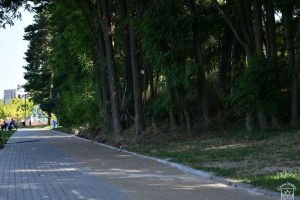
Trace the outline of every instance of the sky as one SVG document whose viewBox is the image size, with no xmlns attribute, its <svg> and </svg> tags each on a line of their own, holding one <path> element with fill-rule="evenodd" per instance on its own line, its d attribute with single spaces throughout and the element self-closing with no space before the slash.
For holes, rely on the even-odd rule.
<svg viewBox="0 0 300 200">
<path fill-rule="evenodd" d="M 25 55 L 23 54 L 27 51 L 28 42 L 23 40 L 24 32 L 24 28 L 33 23 L 33 17 L 34 13 L 30 13 L 26 11 L 22 11 L 22 20 L 15 20 L 15 25 L 11 27 L 6 25 L 6 29 L 0 28 L 0 98 L 2 99 L 4 95 L 4 89 L 16 89 L 18 84 L 24 84 L 25 82 L 23 76 L 25 71 L 22 67 L 26 65 L 26 61 L 24 59 Z"/>
</svg>

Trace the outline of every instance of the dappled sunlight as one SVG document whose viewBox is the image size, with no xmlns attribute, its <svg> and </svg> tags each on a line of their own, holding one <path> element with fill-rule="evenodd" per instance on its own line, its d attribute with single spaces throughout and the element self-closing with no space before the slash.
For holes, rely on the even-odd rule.
<svg viewBox="0 0 300 200">
<path fill-rule="evenodd" d="M 11 137 L 14 139 L 50 139 L 65 138 L 70 138 L 75 136 L 71 135 L 62 135 L 52 134 L 54 135 L 49 134 L 45 135 L 47 134 L 40 134 L 32 135 L 34 134 L 26 135 L 24 134 L 22 135 L 19 134 L 16 136 Z"/>
<path fill-rule="evenodd" d="M 209 180 L 202 180 L 200 181 L 193 176 L 185 175 L 187 174 L 180 175 L 176 174 L 176 175 L 167 174 L 165 171 L 163 175 L 162 172 L 156 173 L 157 172 L 152 173 L 146 172 L 142 170 L 136 170 L 116 168 L 113 168 L 104 170 L 95 172 L 89 172 L 88 175 L 93 175 L 104 176 L 110 179 L 112 179 L 118 182 L 128 179 L 129 180 L 135 180 L 137 185 L 141 181 L 143 181 L 143 184 L 154 188 L 158 188 L 164 190 L 189 190 L 210 189 L 230 189 L 230 186 L 220 183 L 214 183 Z"/>
<path fill-rule="evenodd" d="M 79 169 L 75 168 L 58 168 L 56 169 L 17 169 L 12 171 L 15 172 L 20 173 L 33 172 L 66 172 L 75 171 L 79 171 Z"/>
<path fill-rule="evenodd" d="M 132 157 L 131 155 L 121 154 L 113 156 L 116 157 L 125 158 Z"/>
<path fill-rule="evenodd" d="M 184 182 L 197 182 L 194 176 L 189 176 L 182 174 L 183 175 L 173 174 L 168 174 L 167 172 L 159 171 L 145 170 L 129 169 L 113 168 L 109 168 L 111 169 L 106 169 L 94 171 L 92 172 L 88 172 L 88 174 L 92 175 L 107 176 L 108 178 L 119 179 L 142 179 L 146 181 L 157 181 L 162 182 L 160 181 L 171 182 L 178 181 L 183 183 Z"/>
<path fill-rule="evenodd" d="M 131 173 L 143 173 L 143 171 L 142 170 L 128 169 L 129 170 L 125 169 L 111 168 L 113 169 L 105 170 L 98 171 L 92 172 L 88 172 L 88 174 L 93 175 L 100 175 L 117 176 L 124 176 Z"/>
<path fill-rule="evenodd" d="M 74 136 L 65 136 L 61 135 L 61 136 L 56 135 L 50 136 L 52 135 L 37 135 L 35 136 L 22 136 L 14 137 L 14 136 L 11 138 L 18 139 L 26 139 L 24 138 L 29 139 L 50 139 L 65 138 L 70 138 Z"/>
<path fill-rule="evenodd" d="M 41 162 L 41 165 L 46 166 L 44 165 L 51 166 L 58 166 L 56 165 L 61 166 L 70 166 L 74 164 L 75 163 L 72 163 L 68 162 L 70 163 L 64 162 L 66 163 L 58 162 L 60 163 L 56 162 Z M 40 168 L 39 166 L 38 168 Z"/>
<path fill-rule="evenodd" d="M 94 200 L 97 200 L 93 198 L 88 198 L 86 197 L 81 193 L 77 190 L 72 190 L 72 192 L 75 196 L 76 195 L 77 198 L 80 199 Z"/>
<path fill-rule="evenodd" d="M 10 185 L 6 185 L 4 184 L 0 185 L 0 189 L 17 189 L 15 188 L 23 189 L 21 188 L 26 189 L 39 189 L 38 184 L 34 183 L 24 183 L 20 184 Z M 0 198 L 1 200 L 1 196 Z"/>
<path fill-rule="evenodd" d="M 126 172 L 131 173 L 142 173 L 144 171 L 138 170 L 125 170 Z"/>
<path fill-rule="evenodd" d="M 221 189 L 230 188 L 230 187 L 224 184 L 218 183 L 210 183 L 212 184 L 207 184 L 191 185 L 175 185 L 177 186 L 171 189 L 175 189 L 190 190 L 200 189 L 202 188 L 217 189 Z"/>
<path fill-rule="evenodd" d="M 13 136 L 12 138 L 17 140 L 28 139 L 36 140 L 39 139 L 65 139 L 74 137 L 74 135 L 58 134 L 55 133 L 51 131 L 39 129 L 18 129 L 19 134 Z"/>
<path fill-rule="evenodd" d="M 204 150 L 215 150 L 230 149 L 243 148 L 248 147 L 254 145 L 252 144 L 248 144 L 239 143 L 235 144 L 231 144 L 215 146 L 204 148 Z"/>
<path fill-rule="evenodd" d="M 28 131 L 33 132 L 39 132 L 39 133 L 43 132 L 47 132 L 50 130 L 46 130 L 42 128 L 18 128 L 18 131 L 21 132 L 30 132 Z"/>
<path fill-rule="evenodd" d="M 219 183 L 212 183 L 194 184 L 190 184 L 176 183 L 176 182 L 172 184 L 174 185 L 170 185 L 169 183 L 157 183 L 149 184 L 149 186 L 159 187 L 159 188 L 163 189 L 180 190 L 191 190 L 208 189 L 230 189 L 232 188 L 227 185 Z"/>
</svg>

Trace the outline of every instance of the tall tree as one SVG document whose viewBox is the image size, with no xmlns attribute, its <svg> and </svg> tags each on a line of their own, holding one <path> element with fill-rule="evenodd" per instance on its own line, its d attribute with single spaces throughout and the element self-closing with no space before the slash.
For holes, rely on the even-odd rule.
<svg viewBox="0 0 300 200">
<path fill-rule="evenodd" d="M 129 28 L 130 42 L 130 46 L 131 66 L 133 82 L 134 107 L 135 112 L 134 119 L 135 135 L 135 139 L 137 140 L 144 130 L 142 105 L 142 101 L 141 84 L 140 71 L 137 65 L 137 34 L 136 29 L 134 26 L 134 21 L 136 16 L 133 3 L 129 2 L 128 7 L 128 12 L 131 17 L 131 24 Z"/>
<path fill-rule="evenodd" d="M 122 130 L 122 128 L 120 118 L 119 94 L 119 93 L 117 85 L 117 79 L 115 65 L 115 58 L 113 44 L 113 39 L 112 35 L 114 31 L 113 32 L 112 16 L 113 18 L 112 8 L 112 4 L 113 2 L 105 0 L 97 0 L 97 7 L 101 17 L 101 24 L 105 46 L 106 53 L 107 69 L 108 76 L 109 82 L 110 97 L 111 105 L 112 120 L 114 133 L 116 135 L 116 139 L 119 140 L 121 136 Z"/>
<path fill-rule="evenodd" d="M 50 43 L 51 43 L 51 36 L 48 24 L 48 13 L 44 10 L 38 10 L 41 8 L 37 8 L 38 15 L 36 15 L 35 20 L 35 24 L 29 26 L 25 29 L 25 33 L 24 39 L 30 41 L 29 48 L 25 54 L 26 56 L 26 60 L 28 64 L 25 66 L 26 72 L 24 78 L 28 81 L 25 85 L 25 90 L 31 94 L 34 101 L 40 105 L 42 109 L 48 113 L 48 124 L 50 124 L 51 113 L 54 105 L 53 98 L 52 99 L 53 85 L 52 80 L 53 76 L 52 61 L 49 56 L 52 50 Z"/>
</svg>

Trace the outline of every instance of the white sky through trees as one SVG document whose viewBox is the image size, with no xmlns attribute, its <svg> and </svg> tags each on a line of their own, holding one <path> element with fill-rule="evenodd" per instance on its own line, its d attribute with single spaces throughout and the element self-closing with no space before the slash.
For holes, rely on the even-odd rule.
<svg viewBox="0 0 300 200">
<path fill-rule="evenodd" d="M 24 84 L 25 82 L 24 77 L 23 79 L 24 71 L 23 66 L 26 65 L 25 57 L 24 53 L 26 52 L 27 48 L 28 42 L 23 40 L 24 32 L 24 28 L 33 23 L 33 17 L 34 13 L 30 13 L 26 11 L 22 11 L 22 20 L 15 20 L 15 25 L 11 27 L 6 25 L 6 29 L 1 28 L 0 31 L 0 98 L 3 98 L 3 94 L 5 89 L 16 89 L 18 84 Z"/>
</svg>

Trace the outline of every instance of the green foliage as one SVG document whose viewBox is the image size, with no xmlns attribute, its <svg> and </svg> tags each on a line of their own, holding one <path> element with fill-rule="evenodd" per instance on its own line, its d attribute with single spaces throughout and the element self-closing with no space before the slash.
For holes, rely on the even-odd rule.
<svg viewBox="0 0 300 200">
<path fill-rule="evenodd" d="M 166 93 L 162 93 L 151 102 L 147 105 L 146 110 L 147 108 L 147 115 L 153 117 L 154 120 L 156 121 L 160 121 L 164 119 L 168 116 L 168 112 L 170 104 L 169 103 L 168 97 L 166 97 Z"/>
<path fill-rule="evenodd" d="M 288 182 L 293 184 L 296 188 L 299 188 L 300 186 L 300 174 L 295 172 L 289 172 L 286 171 L 282 172 L 275 173 L 269 174 L 267 174 L 255 176 L 250 176 L 246 178 L 243 179 L 244 182 L 251 183 L 256 186 L 266 188 L 273 190 L 278 190 L 278 187 L 283 184 Z M 296 190 L 295 191 L 295 195 L 300 195 L 300 193 L 298 189 Z"/>
<path fill-rule="evenodd" d="M 128 7 L 117 1 L 110 1 L 113 9 L 111 16 L 112 30 L 108 31 L 113 40 L 112 59 L 107 56 L 112 52 L 106 52 L 104 37 L 105 28 L 97 6 L 98 1 L 45 1 L 44 5 L 35 7 L 36 14 L 34 24 L 27 27 L 25 37 L 30 43 L 26 56 L 27 61 L 25 79 L 27 80 L 26 89 L 32 94 L 34 102 L 40 105 L 43 110 L 49 112 L 54 112 L 61 123 L 66 126 L 78 126 L 85 125 L 105 127 L 109 128 L 112 122 L 110 109 L 108 72 L 107 68 L 108 60 L 113 62 L 116 74 L 117 91 L 121 109 L 117 111 L 121 113 L 122 124 L 133 125 L 126 113 L 130 109 L 129 115 L 133 115 L 132 86 L 130 81 L 132 74 L 128 64 L 132 58 L 124 56 L 130 56 L 130 42 L 128 28 L 133 28 L 136 32 L 136 61 L 138 70 L 145 69 L 144 73 L 141 78 L 143 109 L 145 124 L 149 124 L 153 119 L 161 121 L 168 121 L 170 108 L 175 110 L 174 116 L 180 126 L 184 124 L 180 121 L 190 121 L 191 126 L 202 126 L 203 119 L 213 122 L 218 121 L 223 124 L 230 120 L 233 112 L 241 116 L 247 113 L 255 113 L 263 111 L 268 119 L 272 116 L 278 116 L 280 121 L 288 119 L 290 85 L 288 85 L 289 73 L 285 67 L 287 59 L 284 34 L 285 30 L 282 21 L 276 21 L 276 41 L 278 56 L 274 61 L 268 61 L 268 46 L 264 45 L 266 55 L 262 57 L 255 56 L 247 58 L 243 48 L 234 37 L 216 8 L 212 6 L 210 0 L 198 1 L 173 0 L 157 1 L 135 1 Z M 221 6 L 228 18 L 237 29 L 241 23 L 237 19 L 243 9 L 238 6 L 238 2 L 224 1 Z M 252 10 L 250 9 L 249 21 L 252 22 Z M 275 9 L 282 6 L 276 0 Z M 297 21 L 295 11 L 293 23 Z M 246 37 L 241 32 L 242 40 Z M 230 50 L 223 53 L 224 48 Z M 262 24 L 265 31 L 266 24 Z"/>
<path fill-rule="evenodd" d="M 5 145 L 9 139 L 15 132 L 15 130 L 10 130 L 12 131 L 8 131 L 0 132 L 0 136 L 2 140 L 3 144 L 2 143 L 3 146 L 1 146 L 1 141 L 0 144 L 0 149 L 3 148 L 4 144 Z"/>
<path fill-rule="evenodd" d="M 26 57 L 25 58 L 28 64 L 24 67 L 26 71 L 24 77 L 27 81 L 24 87 L 27 91 L 31 93 L 32 98 L 35 103 L 39 104 L 42 109 L 48 112 L 51 112 L 54 103 L 52 98 L 53 92 L 52 85 L 52 81 L 53 71 L 51 65 L 52 65 L 51 52 L 52 54 L 51 41 L 52 37 L 50 33 L 48 21 L 49 13 L 44 9 L 42 10 L 37 10 L 38 14 L 34 18 L 35 23 L 25 28 L 25 33 L 24 39 L 29 41 L 29 47 L 26 53 L 25 52 Z"/>
<path fill-rule="evenodd" d="M 96 92 L 97 88 L 95 82 L 95 71 L 92 52 L 93 47 L 92 38 L 88 24 L 85 23 L 82 9 L 87 9 L 79 7 L 84 5 L 73 1 L 66 1 L 64 2 L 56 2 L 52 4 L 50 10 L 53 14 L 49 20 L 52 28 L 51 33 L 53 36 L 52 44 L 53 52 L 53 68 L 54 72 L 53 81 L 54 87 L 58 95 L 55 99 L 54 111 L 62 125 L 71 127 L 74 126 L 79 126 L 88 124 L 92 126 L 98 122 L 99 118 L 99 109 L 97 105 Z"/>
<path fill-rule="evenodd" d="M 20 119 L 25 117 L 27 118 L 30 117 L 32 111 L 34 106 L 34 103 L 30 100 L 26 100 L 26 104 L 24 99 L 15 98 L 11 100 L 9 104 L 5 106 L 5 116 L 9 118 Z M 26 113 L 26 116 L 25 115 Z"/>
<path fill-rule="evenodd" d="M 187 16 L 184 15 L 184 11 L 180 4 L 173 4 L 166 1 L 158 5 L 151 5 L 150 7 L 144 15 L 140 24 L 142 37 L 146 59 L 149 64 L 153 65 L 156 72 L 164 74 L 167 78 L 171 87 L 184 83 L 186 79 L 184 75 L 186 74 L 185 70 L 184 55 L 186 48 L 186 35 L 185 31 L 189 25 Z M 157 59 L 152 59 L 154 57 Z"/>
<path fill-rule="evenodd" d="M 4 119 L 6 117 L 5 112 L 5 108 L 4 104 L 2 100 L 0 100 L 0 119 Z"/>
<path fill-rule="evenodd" d="M 235 106 L 236 110 L 238 114 L 244 114 L 252 110 L 258 110 L 263 111 L 271 115 L 278 115 L 280 110 L 279 109 L 280 107 L 286 99 L 288 89 L 287 88 L 288 84 L 287 83 L 289 74 L 285 68 L 285 66 L 279 63 L 275 62 L 271 62 L 264 59 L 258 56 L 254 56 L 248 60 L 248 67 L 243 71 L 238 73 L 242 74 L 238 78 L 234 88 L 233 89 L 232 100 Z"/>
</svg>

